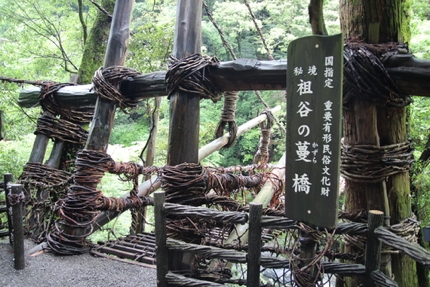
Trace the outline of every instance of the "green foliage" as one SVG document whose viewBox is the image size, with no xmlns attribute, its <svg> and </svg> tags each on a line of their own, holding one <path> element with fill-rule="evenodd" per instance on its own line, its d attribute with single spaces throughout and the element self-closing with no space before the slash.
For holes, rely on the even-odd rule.
<svg viewBox="0 0 430 287">
<path fill-rule="evenodd" d="M 430 40 L 428 36 L 430 32 L 430 17 L 429 19 L 430 8 L 427 1 L 417 0 L 413 2 L 412 8 L 415 15 L 419 17 L 413 17 L 411 24 L 412 38 L 409 46 L 415 56 L 421 58 L 430 59 Z M 418 97 L 414 97 L 414 101 L 410 107 L 410 130 L 409 135 L 413 143 L 416 150 L 415 155 L 418 158 L 423 150 L 430 132 L 429 128 L 430 126 L 429 118 L 430 106 L 430 98 Z"/>
<path fill-rule="evenodd" d="M 173 29 L 171 23 L 162 24 L 158 25 L 153 23 L 149 23 L 139 27 L 133 35 L 132 35 L 129 48 L 129 53 L 127 59 L 128 64 L 138 70 L 145 73 L 165 69 L 166 63 L 173 46 Z"/>
<path fill-rule="evenodd" d="M 78 82 L 82 84 L 91 83 L 94 72 L 96 70 L 103 65 L 104 55 L 106 50 L 111 24 L 111 19 L 102 12 L 98 11 L 94 21 L 86 21 L 84 24 L 91 28 L 89 35 L 84 43 L 81 59 L 81 63 L 77 72 L 79 77 Z M 102 0 L 101 5 L 108 13 L 112 13 L 115 5 L 115 0 Z M 83 34 L 83 28 L 78 30 Z"/>
<path fill-rule="evenodd" d="M 4 136 L 6 140 L 19 140 L 21 137 L 33 132 L 36 126 L 37 118 L 41 111 L 37 108 L 25 110 L 18 106 L 17 101 L 18 96 L 17 87 L 12 84 L 0 84 L 0 92 L 2 95 L 0 98 L 0 110 L 4 110 Z M 1 44 L 0 47 L 1 50 Z"/>
<path fill-rule="evenodd" d="M 412 5 L 412 9 L 414 17 L 412 17 L 411 22 L 411 29 L 412 37 L 409 44 L 412 51 L 417 58 L 423 58 L 430 59 L 430 40 L 428 36 L 430 33 L 430 27 L 429 23 L 430 19 L 430 6 L 427 0 L 415 0 Z"/>
<path fill-rule="evenodd" d="M 39 0 L 0 0 L 0 75 L 31 80 L 41 80 L 68 81 L 70 72 L 75 72 L 80 66 L 85 46 L 76 1 L 57 0 L 52 2 Z M 166 69 L 168 57 L 172 50 L 175 21 L 176 1 L 170 0 L 136 1 L 131 26 L 131 36 L 126 65 L 144 73 Z M 6 141 L 0 141 L 0 172 L 12 172 L 17 178 L 29 156 L 34 137 L 32 133 L 36 126 L 36 120 L 40 112 L 39 108 L 23 110 L 16 103 L 20 86 L 0 83 L 0 109 L 5 111 Z M 293 39 L 311 34 L 307 11 L 308 0 L 249 1 L 270 50 L 276 59 L 285 58 L 289 42 Z M 241 1 L 208 0 L 207 3 L 215 18 L 238 57 L 267 59 L 266 52 L 246 7 Z M 116 112 L 116 120 L 110 142 L 117 145 L 114 154 L 125 156 L 120 160 L 140 162 L 138 156 L 148 137 L 153 101 L 141 102 L 139 107 L 128 114 Z M 258 126 L 238 139 L 233 147 L 215 152 L 202 163 L 223 166 L 250 164 L 259 145 L 259 131 Z M 430 58 L 430 44 L 429 33 L 430 7 L 427 0 L 415 0 L 413 4 L 411 49 L 418 58 Z M 416 98 L 411 110 L 410 134 L 419 153 L 425 142 L 429 126 L 428 116 L 430 107 L 429 99 Z M 202 100 L 200 116 L 200 147 L 213 140 L 222 107 L 222 102 L 214 104 L 207 100 Z M 215 56 L 222 60 L 232 59 L 212 24 L 205 15 L 202 22 L 202 51 Z M 160 114 L 155 165 L 162 166 L 166 163 L 169 131 L 169 101 L 163 98 Z M 237 107 L 236 118 L 239 125 L 259 115 L 264 107 L 252 92 L 242 92 Z M 329 35 L 339 33 L 338 0 L 326 0 L 324 6 L 324 16 Z M 130 187 L 118 181 L 116 177 L 106 176 L 100 187 L 106 195 L 119 196 L 129 191 Z M 417 203 L 422 207 L 427 207 L 430 200 L 427 196 L 429 172 L 427 167 L 413 179 L 421 194 Z M 285 136 L 275 127 L 273 133 L 273 160 L 277 160 L 285 150 Z M 280 104 L 285 105 L 285 97 L 281 91 L 266 91 L 261 94 L 271 107 Z M 84 19 L 87 27 L 91 27 L 98 10 L 88 0 L 84 2 Z M 129 217 L 122 228 L 118 223 L 114 227 L 119 235 L 128 233 Z M 282 120 L 283 111 L 277 115 Z M 104 3 L 114 1 L 98 1 Z"/>
<path fill-rule="evenodd" d="M 412 2 L 412 7 L 414 14 L 415 18 L 419 20 L 430 20 L 430 6 L 428 0 L 415 0 L 413 1 Z"/>
<path fill-rule="evenodd" d="M 416 154 L 417 158 L 422 151 L 427 141 L 430 132 L 429 114 L 430 110 L 430 98 L 419 97 L 415 97 L 410 109 L 410 132 L 409 134 L 412 141 L 417 152 Z"/>
<path fill-rule="evenodd" d="M 417 162 L 419 163 L 415 163 L 414 168 L 412 171 L 413 176 L 412 181 L 415 191 L 414 195 L 414 199 L 416 207 L 415 210 L 419 213 L 418 216 L 422 226 L 430 226 L 430 192 L 429 194 L 430 186 L 430 165 L 427 163 Z M 427 165 L 425 168 L 425 163 Z"/>
<path fill-rule="evenodd" d="M 324 20 L 328 34 L 328 35 L 332 35 L 341 33 L 340 27 L 339 12 L 338 14 L 339 8 L 339 1 L 336 1 L 330 0 L 328 1 L 324 1 Z"/>
<path fill-rule="evenodd" d="M 0 70 L 0 74 L 27 79 L 47 79 L 61 81 L 68 81 L 67 72 L 76 72 L 78 63 L 82 55 L 83 44 L 77 19 L 76 6 L 68 1 L 57 1 L 46 6 L 46 1 L 36 0 L 27 0 L 23 1 L 0 1 L 1 14 L 0 19 L 0 37 L 6 40 L 1 44 L 8 53 L 1 56 L 0 60 L 7 69 L 7 74 Z"/>
<path fill-rule="evenodd" d="M 24 166 L 27 162 L 31 152 L 34 141 L 34 135 L 28 134 L 21 137 L 19 144 L 15 141 L 0 141 L 0 173 L 1 177 L 0 181 L 2 182 L 3 174 L 8 173 L 12 173 L 14 179 L 17 179 L 21 174 Z"/>
<path fill-rule="evenodd" d="M 133 13 L 132 30 L 127 61 L 128 65 L 142 72 L 146 73 L 155 71 L 165 69 L 168 57 L 172 51 L 173 45 L 173 40 L 175 21 L 175 1 L 144 1 L 135 5 Z"/>
<path fill-rule="evenodd" d="M 69 71 L 77 71 L 77 64 L 82 56 L 83 46 L 81 31 L 77 15 L 77 5 L 69 1 L 56 1 L 48 5 L 47 1 L 31 0 L 13 1 L 0 1 L 0 53 L 0 76 L 29 80 L 51 80 L 66 83 L 69 79 Z M 18 140 L 20 136 L 34 131 L 40 110 L 36 108 L 23 110 L 17 105 L 18 91 L 24 87 L 13 84 L 0 83 L 0 92 L 2 96 L 0 100 L 0 109 L 5 110 L 5 120 L 6 140 Z M 85 18 L 90 22 L 93 9 L 86 5 L 84 9 L 86 13 Z"/>
<path fill-rule="evenodd" d="M 221 114 L 223 105 L 222 101 L 215 103 L 209 100 L 202 100 L 200 103 L 200 132 L 199 143 L 201 148 L 203 146 L 215 139 L 215 134 Z"/>
<path fill-rule="evenodd" d="M 125 124 L 120 124 L 113 127 L 112 135 L 110 141 L 111 144 L 122 144 L 125 146 L 130 146 L 134 144 L 139 140 L 138 136 L 142 139 L 146 138 L 148 135 L 148 128 L 138 124 L 129 125 Z"/>
<path fill-rule="evenodd" d="M 306 16 L 302 13 L 307 9 L 307 5 L 300 1 L 294 1 L 295 3 L 283 1 L 265 1 L 256 3 L 251 1 L 250 6 L 257 18 L 256 21 L 265 36 L 268 47 L 276 58 L 285 58 L 286 51 L 288 43 L 295 38 L 309 33 L 310 31 Z M 223 31 L 228 41 L 235 51 L 236 57 L 249 58 L 267 58 L 266 52 L 255 28 L 254 24 L 246 6 L 242 2 L 236 1 L 217 1 L 210 7 L 214 18 Z M 207 49 L 208 54 L 216 55 L 221 59 L 231 59 L 231 56 L 224 50 L 222 46 L 215 45 L 219 40 L 212 41 L 217 37 L 212 34 L 217 32 L 211 26 L 210 20 L 205 20 L 203 24 L 203 43 Z M 229 14 L 224 12 L 229 10 Z"/>
</svg>

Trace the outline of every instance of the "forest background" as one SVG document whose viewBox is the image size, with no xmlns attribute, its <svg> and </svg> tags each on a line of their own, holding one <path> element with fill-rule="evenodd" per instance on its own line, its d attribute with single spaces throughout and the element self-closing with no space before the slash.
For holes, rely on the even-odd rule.
<svg viewBox="0 0 430 287">
<path fill-rule="evenodd" d="M 95 28 L 93 24 L 100 13 L 97 1 L 81 0 L 72 1 L 60 0 L 0 0 L 0 77 L 30 80 L 50 80 L 58 82 L 68 82 L 87 61 L 83 56 Z M 168 58 L 172 50 L 176 8 L 176 0 L 137 1 L 133 12 L 131 35 L 126 65 L 143 73 L 166 70 Z M 34 131 L 41 108 L 22 109 L 18 104 L 18 93 L 27 86 L 2 81 L 0 85 L 0 108 L 3 112 L 4 139 L 0 141 L 0 175 L 9 172 L 17 178 L 28 160 L 34 140 Z M 275 59 L 286 59 L 288 43 L 299 37 L 311 35 L 308 12 L 308 2 L 301 0 L 258 0 L 249 2 L 271 53 Z M 238 58 L 252 58 L 267 60 L 268 56 L 246 6 L 240 1 L 207 0 L 206 4 Z M 154 100 L 150 99 L 140 103 L 138 107 L 127 113 L 117 112 L 109 150 L 115 160 L 142 162 L 139 156 L 149 135 L 154 105 Z M 430 4 L 428 0 L 411 0 L 411 40 L 408 47 L 417 58 L 430 59 Z M 255 128 L 238 139 L 234 146 L 214 153 L 204 161 L 203 165 L 220 166 L 246 165 L 251 163 L 259 143 L 259 129 Z M 430 136 L 430 98 L 414 97 L 414 102 L 409 109 L 409 136 L 415 147 L 415 157 L 419 158 Z M 414 200 L 415 209 L 422 212 L 420 218 L 423 225 L 430 225 L 430 179 L 430 166 L 424 162 L 418 161 L 413 170 L 411 179 L 414 192 L 421 195 Z M 204 12 L 202 23 L 202 52 L 223 61 L 232 60 L 232 56 L 224 46 L 218 32 Z M 200 125 L 200 146 L 204 145 L 213 140 L 223 104 L 202 100 L 201 104 Z M 166 164 L 169 115 L 169 105 L 166 97 L 161 102 L 155 160 L 153 165 L 162 166 Z M 236 120 L 239 125 L 258 115 L 264 110 L 264 106 L 253 92 L 241 92 L 236 112 Z M 324 16 L 328 35 L 340 33 L 338 0 L 326 0 L 324 4 Z M 105 175 L 101 188 L 106 195 L 121 196 L 131 187 L 119 181 L 113 176 Z M 285 150 L 285 135 L 275 126 L 271 144 L 271 161 L 277 161 Z M 285 93 L 281 91 L 264 91 L 261 96 L 272 107 L 279 104 L 285 107 Z M 126 213 L 115 227 L 120 233 L 128 231 L 129 221 Z M 112 13 L 114 0 L 100 0 L 98 4 L 105 8 L 107 13 Z M 92 75 L 81 75 L 81 82 L 89 82 Z M 104 49 L 99 56 L 102 61 Z M 284 122 L 284 114 L 279 119 Z"/>
</svg>

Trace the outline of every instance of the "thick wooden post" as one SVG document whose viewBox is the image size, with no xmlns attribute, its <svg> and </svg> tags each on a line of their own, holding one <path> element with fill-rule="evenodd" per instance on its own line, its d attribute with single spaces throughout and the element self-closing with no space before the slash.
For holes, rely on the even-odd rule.
<svg viewBox="0 0 430 287">
<path fill-rule="evenodd" d="M 108 45 L 104 61 L 104 68 L 117 65 L 123 65 L 125 61 L 126 52 L 128 44 L 129 32 L 129 27 L 134 1 L 132 0 L 122 0 L 116 2 L 112 22 Z M 116 103 L 98 97 L 96 103 L 95 110 L 90 130 L 85 149 L 90 150 L 106 152 L 108 145 L 114 122 L 114 117 L 116 109 Z M 86 233 L 86 228 L 92 224 L 88 221 L 88 225 L 79 228 L 65 227 L 64 233 L 72 236 L 81 235 Z M 85 183 L 89 189 L 95 189 L 97 184 L 91 183 Z M 74 192 L 72 189 L 68 192 Z M 80 211 L 85 213 L 85 210 Z"/>
<path fill-rule="evenodd" d="M 54 144 L 54 145 L 49 158 L 45 163 L 45 165 L 49 167 L 58 169 L 60 165 L 62 153 L 63 153 L 64 141 L 56 141 Z"/>
<path fill-rule="evenodd" d="M 375 286 L 371 274 L 374 271 L 379 270 L 380 266 L 381 258 L 381 250 L 382 244 L 374 233 L 375 229 L 383 225 L 384 221 L 384 212 L 377 210 L 369 210 L 368 217 L 368 233 L 366 245 L 365 261 L 366 273 L 364 281 L 364 286 L 372 287 Z"/>
<path fill-rule="evenodd" d="M 260 286 L 260 269 L 261 247 L 261 224 L 262 208 L 262 204 L 254 203 L 250 203 L 249 220 L 249 242 L 248 246 L 247 267 L 247 287 L 256 287 Z"/>
<path fill-rule="evenodd" d="M 130 30 L 129 25 L 131 17 L 134 1 L 130 0 L 122 0 L 115 3 L 114 13 L 108 43 L 107 49 L 104 60 L 104 68 L 117 65 L 124 65 L 128 43 Z M 108 145 L 114 122 L 116 104 L 110 101 L 98 97 L 96 103 L 94 115 L 88 139 L 85 148 L 90 150 L 103 151 L 107 150 Z"/>
<path fill-rule="evenodd" d="M 192 163 L 198 163 L 199 134 L 200 96 L 181 91 L 177 91 L 170 96 L 170 124 L 167 163 L 169 165 L 177 165 L 185 162 Z M 179 0 L 177 6 L 176 24 L 174 42 L 173 56 L 178 59 L 183 58 L 196 53 L 200 53 L 201 35 L 202 5 L 202 0 Z M 186 269 L 191 269 L 194 257 L 191 253 L 175 252 L 172 256 L 172 266 L 175 270 Z"/>
<path fill-rule="evenodd" d="M 179 91 L 171 95 L 170 100 L 170 128 L 169 133 L 168 156 L 167 161 L 168 165 L 177 165 L 185 162 L 194 163 L 198 163 L 199 127 L 200 105 L 200 96 Z M 202 0 L 179 0 L 177 6 L 176 24 L 173 56 L 179 59 L 196 53 L 200 53 L 201 33 L 202 7 Z"/>
<path fill-rule="evenodd" d="M 11 234 L 12 230 L 12 225 L 11 208 L 10 204 L 7 198 L 10 193 L 10 187 L 8 187 L 8 184 L 13 182 L 13 176 L 11 173 L 8 173 L 4 174 L 4 183 L 5 189 L 4 187 L 6 201 L 7 213 L 7 218 L 9 234 L 9 241 L 11 245 L 12 243 L 12 238 Z"/>
<path fill-rule="evenodd" d="M 349 103 L 343 114 L 344 118 L 344 143 L 349 146 L 360 145 L 371 145 L 380 146 L 380 141 L 377 126 L 377 110 L 376 105 L 356 98 Z M 346 180 L 345 205 L 345 210 L 382 210 L 387 216 L 385 224 L 389 225 L 389 219 L 390 210 L 388 204 L 388 196 L 385 181 L 377 183 L 365 183 Z M 391 276 L 391 271 L 390 254 L 385 254 L 383 260 L 387 264 L 381 269 L 387 276 Z M 357 286 L 362 283 L 362 278 L 358 277 L 348 277 L 346 286 Z M 345 245 L 346 252 L 353 253 L 357 252 L 356 248 L 349 245 Z"/>
<path fill-rule="evenodd" d="M 11 184 L 11 192 L 12 198 L 16 198 L 10 203 L 12 206 L 12 216 L 13 238 L 14 260 L 14 268 L 18 270 L 24 269 L 25 265 L 24 256 L 24 236 L 22 216 L 22 210 L 23 212 L 22 205 L 22 199 L 18 196 L 22 195 L 22 184 Z"/>
<path fill-rule="evenodd" d="M 168 269 L 168 253 L 166 243 L 166 237 L 167 239 L 166 230 L 166 212 L 164 208 L 165 197 L 165 193 L 162 191 L 158 191 L 154 193 L 154 209 L 155 227 L 156 247 L 157 245 L 156 252 L 157 278 L 157 287 L 167 287 L 166 276 Z"/>
<path fill-rule="evenodd" d="M 32 151 L 30 155 L 29 162 L 38 163 L 42 163 L 44 159 L 47 147 L 49 141 L 49 137 L 45 135 L 41 134 L 36 134 L 36 137 L 33 146 Z"/>
</svg>

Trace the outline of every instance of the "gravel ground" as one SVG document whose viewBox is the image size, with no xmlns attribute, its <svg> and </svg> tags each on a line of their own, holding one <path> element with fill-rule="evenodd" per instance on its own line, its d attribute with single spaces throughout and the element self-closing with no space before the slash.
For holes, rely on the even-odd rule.
<svg viewBox="0 0 430 287">
<path fill-rule="evenodd" d="M 57 256 L 50 253 L 45 253 L 35 256 L 25 255 L 25 268 L 19 271 L 14 269 L 13 254 L 13 249 L 9 243 L 9 239 L 6 238 L 0 241 L 0 287 L 34 287 L 55 286 L 67 287 L 71 286 L 75 287 L 88 286 L 94 287 L 99 286 L 113 286 L 117 287 L 128 286 L 135 286 L 152 287 L 156 286 L 156 270 L 131 264 L 123 263 L 118 261 L 94 256 L 87 254 L 72 256 Z M 35 245 L 32 241 L 26 240 L 25 245 L 26 252 L 32 249 Z"/>
</svg>

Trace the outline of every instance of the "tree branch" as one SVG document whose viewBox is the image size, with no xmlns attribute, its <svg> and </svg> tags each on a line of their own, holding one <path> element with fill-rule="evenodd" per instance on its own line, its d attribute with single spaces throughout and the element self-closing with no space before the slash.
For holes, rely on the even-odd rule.
<svg viewBox="0 0 430 287">
<path fill-rule="evenodd" d="M 85 21 L 83 15 L 83 0 L 78 0 L 78 9 L 79 19 L 82 26 L 83 36 L 83 41 L 84 45 L 85 45 L 88 35 L 86 22 Z"/>
<path fill-rule="evenodd" d="M 320 35 L 326 35 L 328 34 L 325 26 L 323 14 L 323 0 L 310 0 L 310 3 L 308 7 L 309 17 L 309 21 L 311 25 L 313 34 Z"/>
<path fill-rule="evenodd" d="M 61 33 L 52 21 L 43 15 L 39 8 L 33 3 L 27 2 L 34 10 L 37 14 L 38 18 L 42 23 L 37 23 L 35 19 L 37 18 L 32 17 L 22 8 L 20 4 L 15 1 L 16 5 L 23 15 L 20 15 L 15 12 L 9 11 L 9 16 L 18 19 L 29 29 L 33 31 L 36 35 L 46 39 L 52 43 L 60 52 L 62 57 L 60 58 L 63 62 L 63 66 L 66 71 L 72 73 L 78 70 L 78 69 L 68 55 L 65 49 L 64 49 L 61 37 Z M 69 69 L 69 64 L 75 70 Z M 52 56 L 48 58 L 53 58 Z"/>
<path fill-rule="evenodd" d="M 92 0 L 89 1 L 91 2 L 104 14 L 109 18 L 112 19 L 112 15 L 99 4 L 96 2 Z"/>
<path fill-rule="evenodd" d="M 43 81 L 40 80 L 36 81 L 27 80 L 11 78 L 2 76 L 0 76 L 0 82 L 8 83 L 23 84 L 27 84 L 39 86 L 42 85 Z"/>
</svg>

